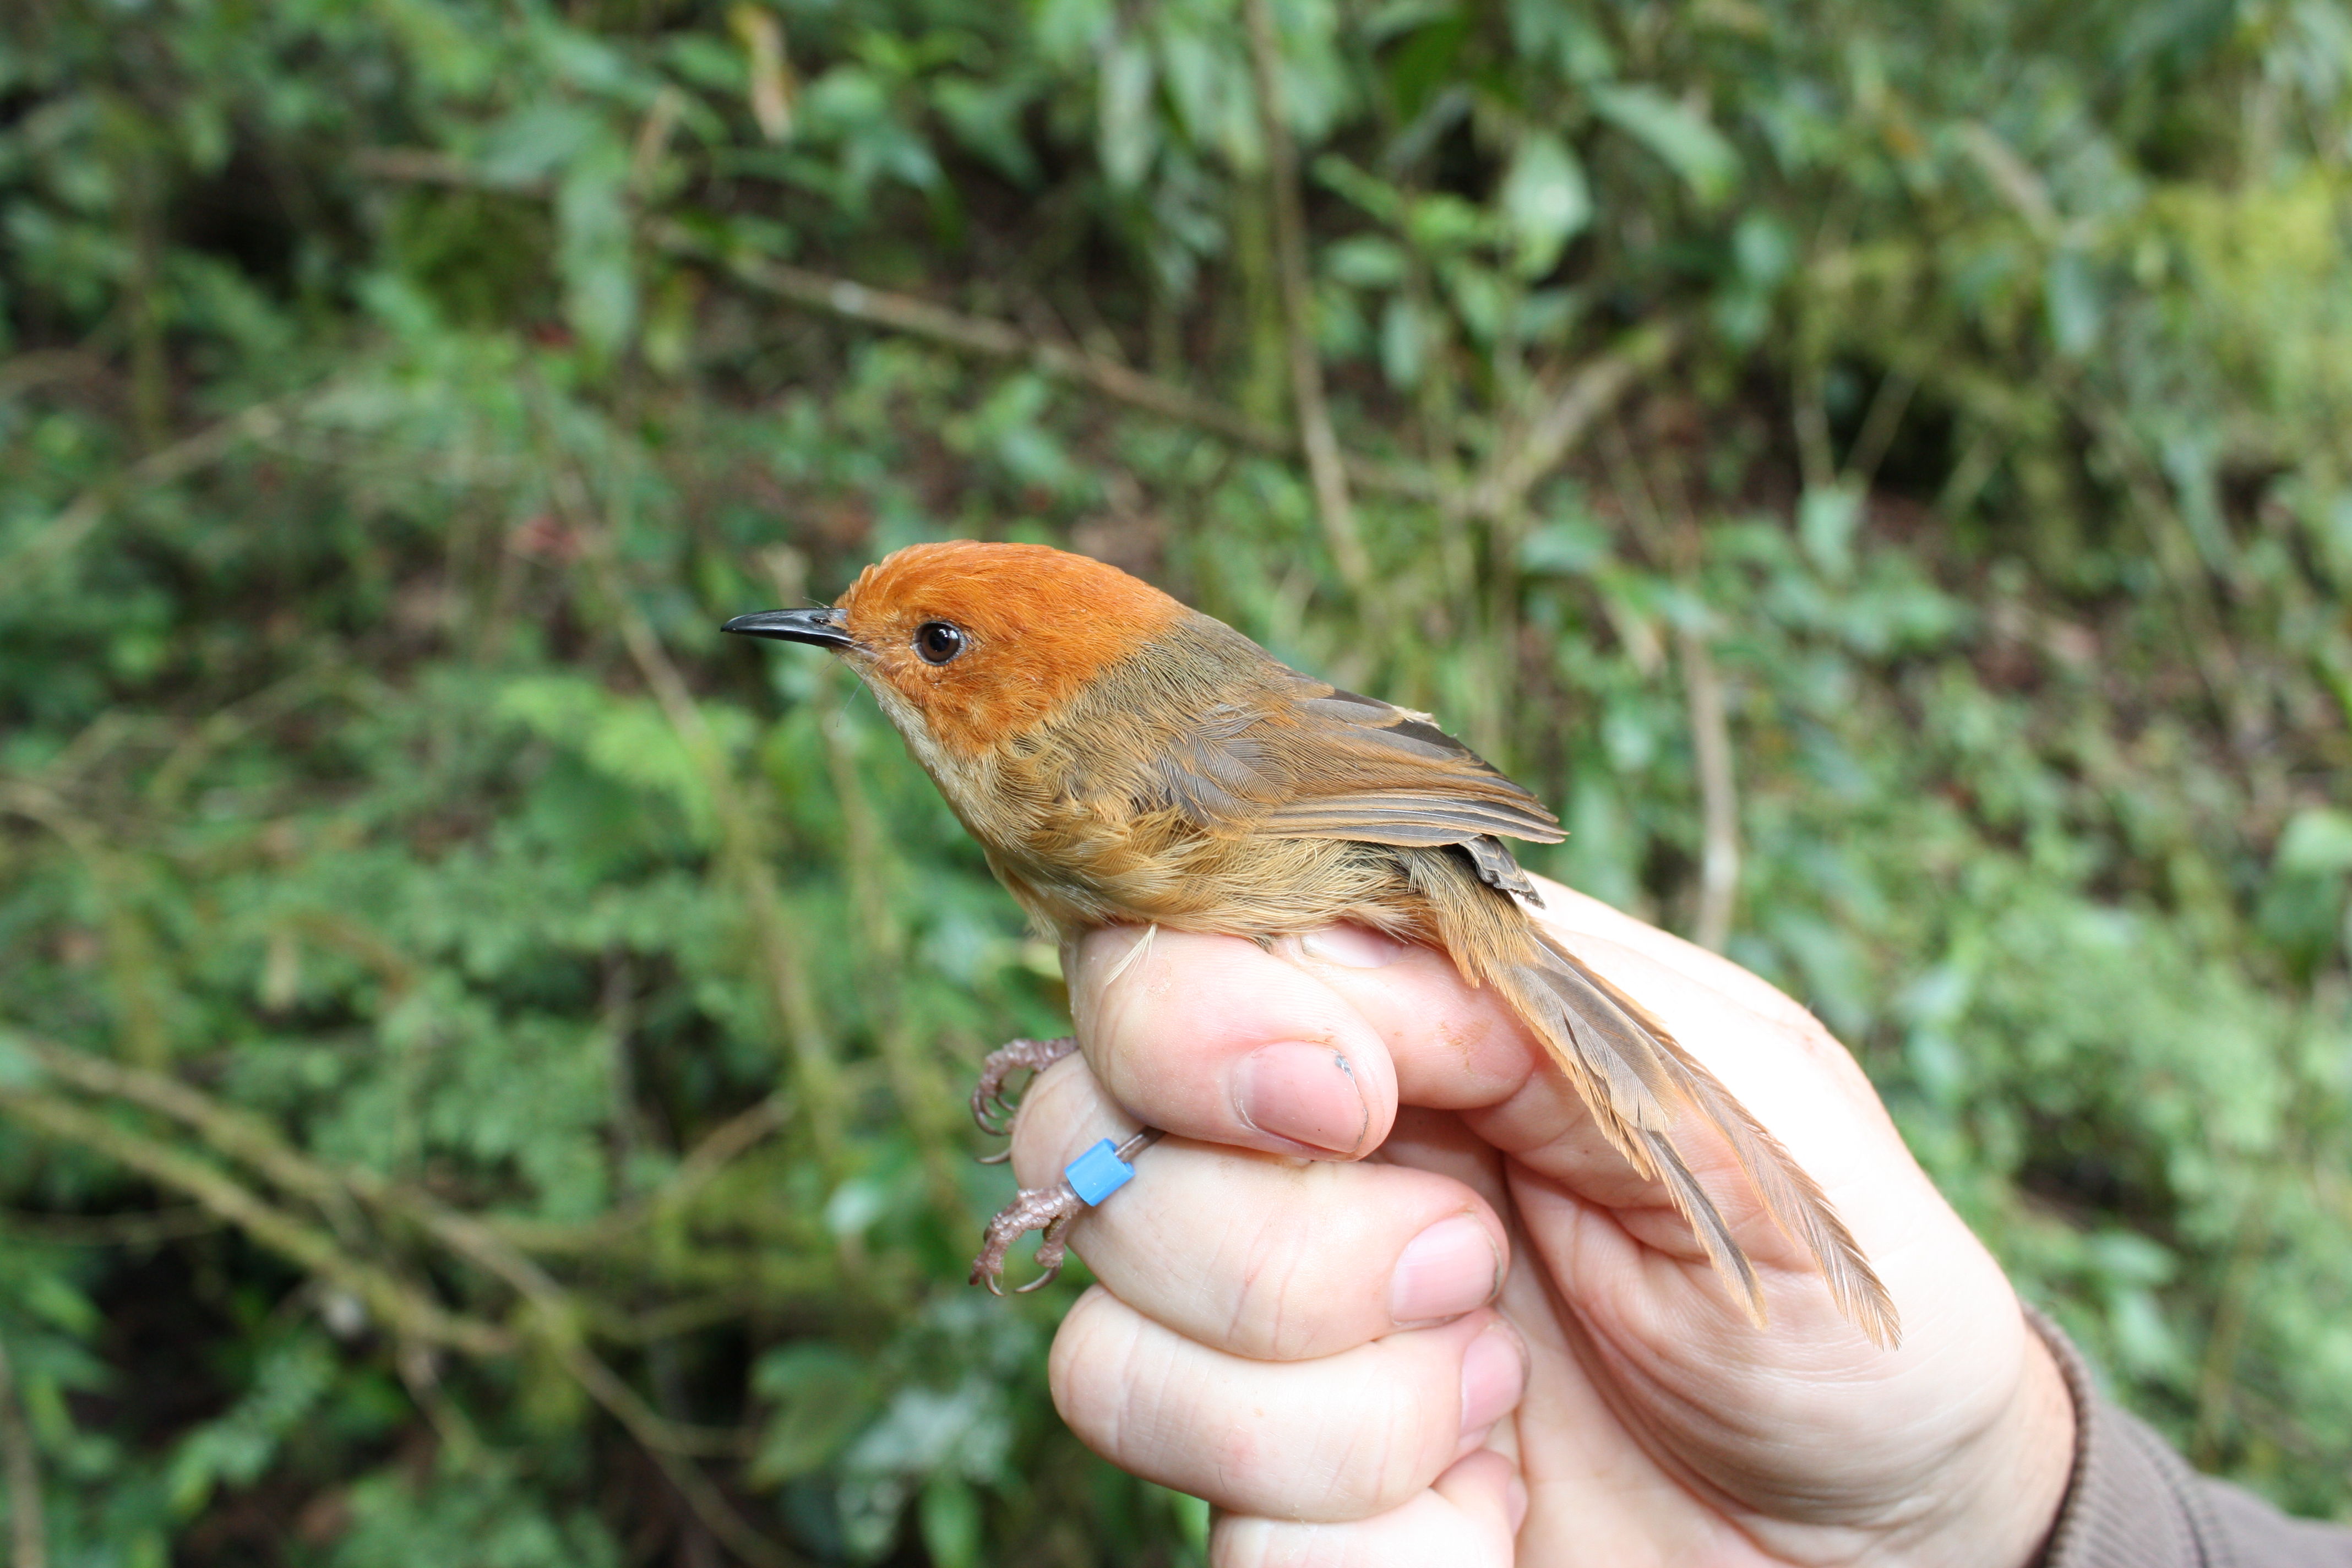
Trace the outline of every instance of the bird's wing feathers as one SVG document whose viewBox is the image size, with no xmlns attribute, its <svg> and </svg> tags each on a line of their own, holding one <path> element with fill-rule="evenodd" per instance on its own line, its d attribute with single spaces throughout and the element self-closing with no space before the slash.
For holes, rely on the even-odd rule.
<svg viewBox="0 0 2352 1568">
<path fill-rule="evenodd" d="M 1510 804 L 1468 796 L 1454 796 L 1425 790 L 1402 790 L 1304 797 L 1277 805 L 1257 820 L 1259 831 L 1296 837 L 1334 837 L 1403 846 L 1440 846 L 1482 836 L 1502 836 L 1550 843 L 1561 837 L 1557 827 Z"/>
<path fill-rule="evenodd" d="M 1155 760 L 1150 782 L 1158 795 L 1211 831 L 1351 839 L 1403 846 L 1433 847 L 1498 837 L 1549 844 L 1565 836 L 1540 802 L 1422 715 L 1281 670 L 1269 702 L 1213 707 L 1169 739 Z"/>
</svg>

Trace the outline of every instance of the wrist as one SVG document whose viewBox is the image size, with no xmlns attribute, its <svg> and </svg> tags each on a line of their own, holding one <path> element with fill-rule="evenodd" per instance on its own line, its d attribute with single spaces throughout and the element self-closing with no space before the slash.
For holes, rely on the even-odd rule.
<svg viewBox="0 0 2352 1568">
<path fill-rule="evenodd" d="M 1977 1462 L 1968 1467 L 1969 1483 L 1937 1527 L 1897 1560 L 1918 1568 L 2033 1568 L 2042 1558 L 2067 1494 L 2074 1466 L 2077 1418 L 2070 1385 L 2050 1344 L 2027 1321 L 2021 1321 L 2021 1353 L 2012 1394 L 2000 1418 L 1982 1434 Z"/>
<path fill-rule="evenodd" d="M 2078 1426 L 2073 1394 L 2052 1348 L 2040 1333 L 2029 1330 L 2023 1395 L 2029 1411 L 2017 1453 L 2015 1478 L 2017 1506 L 2011 1514 L 2015 1531 L 2003 1553 L 1989 1559 L 2008 1568 L 2030 1568 L 2042 1560 L 2065 1500 L 2073 1474 Z"/>
</svg>

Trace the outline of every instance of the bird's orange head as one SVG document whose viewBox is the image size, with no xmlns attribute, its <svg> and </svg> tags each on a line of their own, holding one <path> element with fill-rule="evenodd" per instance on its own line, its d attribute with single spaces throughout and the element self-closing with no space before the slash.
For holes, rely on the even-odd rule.
<svg viewBox="0 0 2352 1568">
<path fill-rule="evenodd" d="M 918 732 L 953 755 L 974 756 L 1034 726 L 1082 689 L 1103 666 L 1126 657 L 1188 613 L 1178 601 L 1121 571 L 1088 558 L 1038 545 L 953 541 L 908 546 L 869 566 L 831 608 L 764 612 L 728 621 L 727 632 L 823 645 L 846 657 L 910 739 Z"/>
</svg>

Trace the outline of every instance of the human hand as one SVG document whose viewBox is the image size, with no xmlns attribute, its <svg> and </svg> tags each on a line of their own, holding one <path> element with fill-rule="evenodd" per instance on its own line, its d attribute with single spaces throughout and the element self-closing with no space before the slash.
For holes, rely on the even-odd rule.
<svg viewBox="0 0 2352 1568">
<path fill-rule="evenodd" d="M 1046 1184 L 1086 1146 L 1143 1122 L 1167 1130 L 1129 1187 L 1077 1225 L 1073 1243 L 1099 1279 L 1065 1319 L 1051 1357 L 1055 1399 L 1078 1436 L 1120 1467 L 1215 1503 L 1217 1566 L 1537 1563 L 1898 1563 L 2019 1568 L 2037 1553 L 2068 1482 L 2074 1415 L 2062 1379 L 1998 1267 L 1912 1161 L 1860 1068 L 1806 1010 L 1729 962 L 1548 882 L 1543 919 L 1578 956 L 1650 1009 L 1774 1131 L 1829 1194 L 1895 1295 L 1905 1330 L 1899 1351 L 1880 1352 L 1836 1313 L 1806 1254 L 1762 1213 L 1727 1150 L 1694 1137 L 1691 1161 L 1765 1280 L 1769 1326 L 1752 1327 L 1664 1196 L 1611 1150 L 1541 1048 L 1491 992 L 1466 987 L 1444 955 L 1340 926 L 1262 950 L 1244 940 L 1120 929 L 1094 933 L 1066 955 L 1083 1057 L 1056 1064 L 1025 1095 L 1013 1148 L 1023 1185 Z"/>
</svg>

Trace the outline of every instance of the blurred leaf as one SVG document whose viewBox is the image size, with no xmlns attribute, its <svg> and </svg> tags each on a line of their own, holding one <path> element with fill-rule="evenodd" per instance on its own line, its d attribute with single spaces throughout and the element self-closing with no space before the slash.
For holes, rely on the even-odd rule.
<svg viewBox="0 0 2352 1568">
<path fill-rule="evenodd" d="M 1711 205 L 1727 199 L 1738 181 L 1741 164 L 1737 152 L 1700 112 L 1646 85 L 1611 84 L 1593 87 L 1591 93 L 1595 112 L 1637 141 L 1674 170 L 1703 205 Z"/>
<path fill-rule="evenodd" d="M 1843 578 L 1853 572 L 1852 542 L 1861 520 L 1864 498 L 1859 489 L 1846 483 L 1807 490 L 1800 499 L 1798 510 L 1798 536 L 1807 554 L 1818 569 L 1832 578 Z"/>
<path fill-rule="evenodd" d="M 2065 248 L 2052 257 L 2045 277 L 2045 300 L 2052 337 L 2062 353 L 2076 356 L 2088 352 L 2099 335 L 2103 311 L 2090 261 L 2077 249 Z"/>
<path fill-rule="evenodd" d="M 1099 141 L 1104 171 L 1115 187 L 1133 187 L 1141 182 L 1153 155 L 1156 140 L 1150 110 L 1155 78 L 1150 53 L 1142 39 L 1121 37 L 1104 50 L 1100 70 L 1099 100 Z"/>
<path fill-rule="evenodd" d="M 1585 228 L 1592 216 L 1591 197 L 1580 163 L 1562 139 L 1553 134 L 1538 132 L 1524 138 L 1505 176 L 1498 196 L 1517 243 L 1517 267 L 1523 276 L 1537 277 L 1551 269 L 1566 243 Z"/>
<path fill-rule="evenodd" d="M 753 1388 L 773 1405 L 749 1474 L 755 1484 L 770 1487 L 829 1465 L 872 1415 L 875 1390 L 871 1373 L 857 1361 L 828 1344 L 794 1344 L 771 1351 L 761 1359 L 752 1376 Z"/>
<path fill-rule="evenodd" d="M 2352 872 L 2352 815 L 2331 807 L 2307 807 L 2295 813 L 2280 837 L 2273 859 L 2273 869 L 2282 874 L 2305 877 Z"/>
<path fill-rule="evenodd" d="M 940 1568 L 973 1568 L 981 1561 L 982 1526 L 978 1496 L 969 1484 L 954 1477 L 935 1476 L 924 1488 L 919 1500 L 920 1533 L 930 1560 Z"/>
<path fill-rule="evenodd" d="M 1425 368 L 1432 331 L 1420 306 L 1410 297 L 1400 293 L 1390 298 L 1384 304 L 1381 320 L 1380 355 L 1383 374 L 1390 385 L 1402 390 L 1419 385 Z"/>
<path fill-rule="evenodd" d="M 1549 521 L 1531 531 L 1520 542 L 1519 562 L 1521 569 L 1529 573 L 1576 576 L 1588 574 L 1610 557 L 1610 540 L 1604 530 L 1594 521 L 1580 517 Z"/>
</svg>

